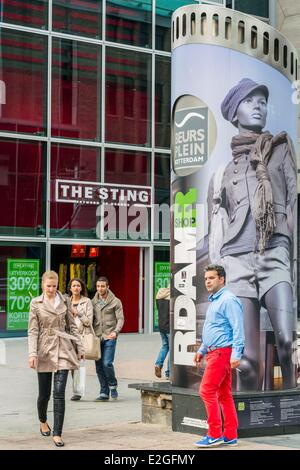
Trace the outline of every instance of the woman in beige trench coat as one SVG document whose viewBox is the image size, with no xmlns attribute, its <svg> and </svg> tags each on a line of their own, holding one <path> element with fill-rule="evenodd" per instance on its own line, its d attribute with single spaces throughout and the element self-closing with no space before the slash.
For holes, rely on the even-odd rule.
<svg viewBox="0 0 300 470">
<path fill-rule="evenodd" d="M 53 405 L 54 411 L 53 440 L 57 447 L 62 447 L 64 443 L 61 438 L 65 409 L 65 389 L 69 370 L 79 369 L 79 359 L 84 359 L 84 352 L 77 327 L 73 317 L 62 295 L 57 291 L 58 281 L 58 274 L 53 271 L 46 271 L 42 277 L 42 295 L 33 299 L 30 308 L 28 332 L 29 358 L 29 367 L 37 370 L 38 375 L 39 393 L 37 404 L 40 423 L 40 431 L 43 436 L 50 436 L 51 429 L 47 423 L 47 409 L 51 391 L 52 373 L 54 373 Z M 76 351 L 73 343 L 76 343 Z"/>
<path fill-rule="evenodd" d="M 89 329 L 93 323 L 93 306 L 91 301 L 87 296 L 87 289 L 84 282 L 78 278 L 72 278 L 69 283 L 67 289 L 69 297 L 66 298 L 71 305 L 71 311 L 75 320 L 76 325 L 81 336 L 85 331 L 85 329 Z M 80 370 L 72 371 L 73 383 L 73 395 L 71 399 L 73 401 L 78 401 L 84 396 L 85 390 L 85 379 L 86 375 L 85 360 L 80 361 Z"/>
</svg>

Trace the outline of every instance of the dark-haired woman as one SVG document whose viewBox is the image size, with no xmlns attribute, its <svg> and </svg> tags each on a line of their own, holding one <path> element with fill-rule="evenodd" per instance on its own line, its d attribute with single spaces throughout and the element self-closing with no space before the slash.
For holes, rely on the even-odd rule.
<svg viewBox="0 0 300 470">
<path fill-rule="evenodd" d="M 81 279 L 77 278 L 74 278 L 70 280 L 68 287 L 68 294 L 70 299 L 71 311 L 80 334 L 84 333 L 85 328 L 89 328 L 93 322 L 93 307 L 91 301 L 87 296 L 87 290 L 85 285 Z M 73 395 L 71 400 L 76 401 L 80 400 L 84 396 L 85 390 L 85 378 L 86 374 L 85 363 L 82 359 L 80 363 L 80 369 L 72 372 L 73 378 Z"/>
</svg>

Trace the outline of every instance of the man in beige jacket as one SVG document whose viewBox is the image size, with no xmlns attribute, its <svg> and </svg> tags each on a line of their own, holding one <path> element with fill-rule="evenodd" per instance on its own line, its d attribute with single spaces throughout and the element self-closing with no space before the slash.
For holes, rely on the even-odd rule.
<svg viewBox="0 0 300 470">
<path fill-rule="evenodd" d="M 115 353 L 117 337 L 123 327 L 124 321 L 123 309 L 121 301 L 110 291 L 107 277 L 101 277 L 97 280 L 96 287 L 97 291 L 92 301 L 94 312 L 94 329 L 96 334 L 101 340 L 101 358 L 95 362 L 97 375 L 100 385 L 100 394 L 95 401 L 107 401 L 110 397 L 114 400 L 118 399 L 117 382 L 113 364 Z"/>
</svg>

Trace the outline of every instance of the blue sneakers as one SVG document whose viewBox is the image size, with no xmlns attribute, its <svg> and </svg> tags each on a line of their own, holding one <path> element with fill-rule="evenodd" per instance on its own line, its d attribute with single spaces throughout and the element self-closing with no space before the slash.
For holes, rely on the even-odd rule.
<svg viewBox="0 0 300 470">
<path fill-rule="evenodd" d="M 116 387 L 110 387 L 110 395 L 112 400 L 117 400 L 118 396 L 118 392 Z"/>
<path fill-rule="evenodd" d="M 227 439 L 224 435 L 223 440 L 224 440 L 223 444 L 229 446 L 237 446 L 238 444 L 238 443 L 237 439 L 230 439 L 232 440 Z"/>
<path fill-rule="evenodd" d="M 213 438 L 208 435 L 206 435 L 200 440 L 194 443 L 195 446 L 200 447 L 208 447 L 217 446 L 223 444 L 224 441 L 222 436 L 218 438 Z"/>
</svg>

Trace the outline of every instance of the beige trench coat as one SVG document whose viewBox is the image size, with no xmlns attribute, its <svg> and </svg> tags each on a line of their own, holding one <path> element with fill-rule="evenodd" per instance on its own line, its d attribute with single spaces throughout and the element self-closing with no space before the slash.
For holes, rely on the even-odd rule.
<svg viewBox="0 0 300 470">
<path fill-rule="evenodd" d="M 90 299 L 84 296 L 82 296 L 79 301 L 77 308 L 77 312 L 78 318 L 80 321 L 79 326 L 77 323 L 77 327 L 81 335 L 84 331 L 84 329 L 90 327 L 93 323 L 93 307 L 92 303 Z M 68 303 L 69 303 L 71 307 L 71 299 L 68 295 L 66 298 Z"/>
<path fill-rule="evenodd" d="M 55 372 L 58 370 L 73 370 L 79 367 L 78 355 L 83 355 L 84 351 L 78 330 L 72 314 L 70 312 L 62 295 L 58 292 L 60 298 L 60 302 L 56 308 L 52 307 L 43 294 L 33 299 L 30 306 L 28 334 L 29 357 L 37 357 L 37 372 Z M 76 343 L 77 353 L 72 342 L 73 340 Z"/>
<path fill-rule="evenodd" d="M 92 300 L 94 311 L 94 326 L 95 334 L 99 337 L 101 337 L 106 340 L 111 332 L 115 332 L 117 336 L 120 332 L 124 324 L 124 317 L 122 303 L 109 289 L 105 304 L 101 305 L 99 303 L 99 296 L 97 292 Z"/>
</svg>

